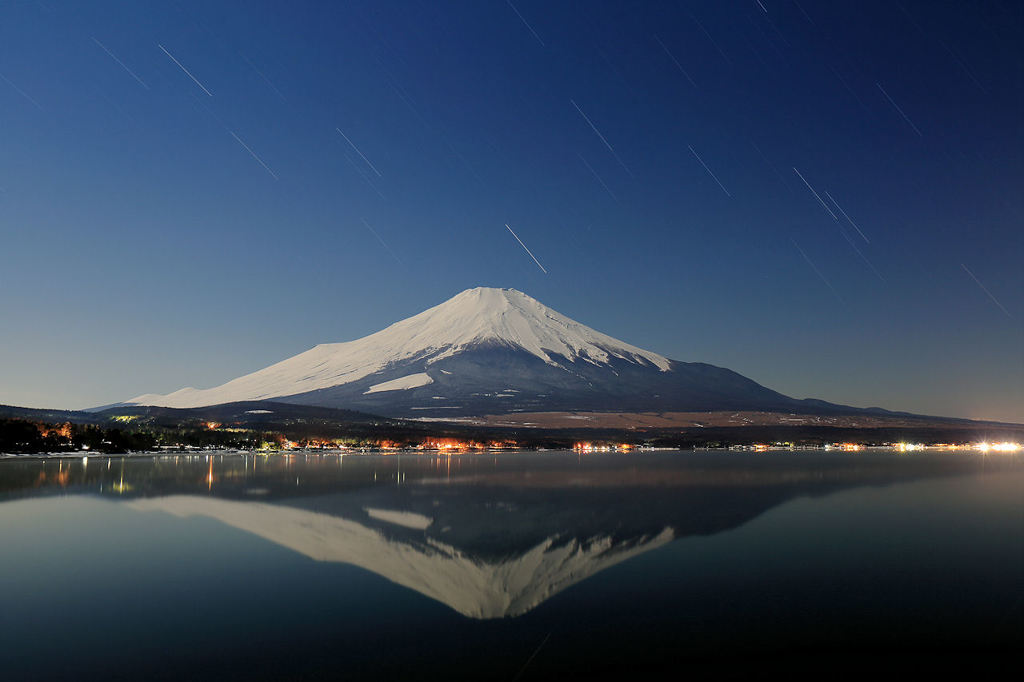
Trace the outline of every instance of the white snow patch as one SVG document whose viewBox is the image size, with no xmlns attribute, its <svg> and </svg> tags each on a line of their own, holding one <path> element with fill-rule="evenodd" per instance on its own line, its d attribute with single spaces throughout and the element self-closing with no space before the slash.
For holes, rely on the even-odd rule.
<svg viewBox="0 0 1024 682">
<path fill-rule="evenodd" d="M 433 379 L 425 373 L 417 373 L 371 386 L 364 394 L 368 394 L 387 391 L 398 390 L 405 390 L 427 385 L 433 383 Z"/>
<path fill-rule="evenodd" d="M 423 530 L 429 527 L 433 523 L 433 519 L 417 513 L 404 511 L 372 508 L 367 507 L 363 509 L 371 518 L 393 524 L 418 530 Z"/>
</svg>

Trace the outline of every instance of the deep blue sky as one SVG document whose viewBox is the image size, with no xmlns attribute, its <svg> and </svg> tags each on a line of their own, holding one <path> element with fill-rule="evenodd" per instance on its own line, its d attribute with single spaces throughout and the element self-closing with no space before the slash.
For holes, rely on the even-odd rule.
<svg viewBox="0 0 1024 682">
<path fill-rule="evenodd" d="M 738 0 L 734 2 L 380 2 L 26 2 L 0 4 L 0 403 L 75 408 L 107 403 L 140 394 L 214 385 L 322 343 L 356 339 L 477 285 L 514 287 L 601 331 L 674 358 L 725 365 L 789 395 L 945 415 L 1024 421 L 1024 4 L 1013 2 Z M 503 226 L 509 222 L 549 272 L 543 274 Z M 839 219 L 823 208 L 794 167 Z"/>
</svg>

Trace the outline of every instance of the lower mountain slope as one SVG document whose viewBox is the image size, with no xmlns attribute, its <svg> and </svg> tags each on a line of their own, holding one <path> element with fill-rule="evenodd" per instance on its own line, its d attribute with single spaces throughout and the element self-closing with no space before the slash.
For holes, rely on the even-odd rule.
<svg viewBox="0 0 1024 682">
<path fill-rule="evenodd" d="M 360 380 L 319 390 L 275 398 L 279 402 L 347 408 L 390 416 L 441 418 L 526 411 L 608 411 L 635 412 L 677 410 L 730 410 L 734 409 L 793 410 L 844 409 L 827 403 L 811 406 L 771 390 L 730 370 L 703 363 L 669 361 L 667 370 L 614 358 L 601 367 L 585 361 L 562 361 L 555 366 L 519 349 L 494 343 L 480 344 L 435 362 L 425 359 L 397 363 Z M 401 385 L 410 376 L 409 387 Z"/>
</svg>

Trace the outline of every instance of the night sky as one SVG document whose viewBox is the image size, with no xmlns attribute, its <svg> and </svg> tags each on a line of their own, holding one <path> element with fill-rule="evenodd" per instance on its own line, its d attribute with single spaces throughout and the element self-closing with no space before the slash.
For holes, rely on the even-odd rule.
<svg viewBox="0 0 1024 682">
<path fill-rule="evenodd" d="M 923 413 L 1024 421 L 1024 2 L 766 0 L 656 3 L 469 0 L 462 2 L 186 2 L 24 0 L 0 3 L 0 403 L 69 408 L 96 406 L 144 393 L 213 386 L 323 343 L 359 338 L 475 286 L 515 287 L 588 326 L 673 358 L 724 365 L 785 394 Z M 505 227 L 507 222 L 536 257 L 544 273 Z"/>
</svg>

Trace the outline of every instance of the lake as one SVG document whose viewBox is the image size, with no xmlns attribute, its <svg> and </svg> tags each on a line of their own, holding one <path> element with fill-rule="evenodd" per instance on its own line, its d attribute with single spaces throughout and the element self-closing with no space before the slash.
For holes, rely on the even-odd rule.
<svg viewBox="0 0 1024 682">
<path fill-rule="evenodd" d="M 666 672 L 707 678 L 777 668 L 802 676 L 852 672 L 986 671 L 1017 660 L 1024 634 L 1024 455 L 999 453 L 862 451 L 589 453 L 553 452 L 452 455 L 203 454 L 150 457 L 22 458 L 0 460 L 0 669 L 5 680 L 534 679 L 654 678 Z"/>
</svg>

